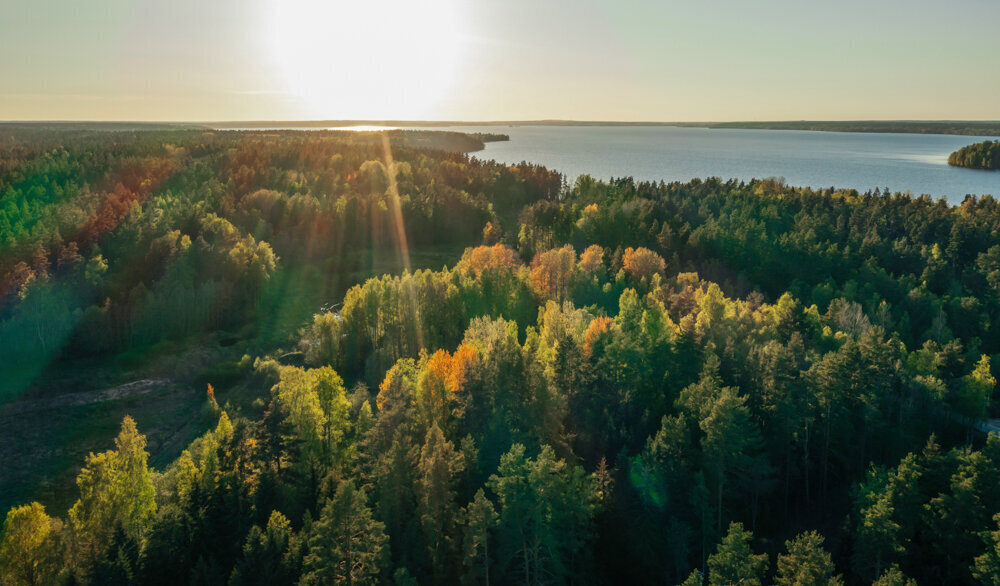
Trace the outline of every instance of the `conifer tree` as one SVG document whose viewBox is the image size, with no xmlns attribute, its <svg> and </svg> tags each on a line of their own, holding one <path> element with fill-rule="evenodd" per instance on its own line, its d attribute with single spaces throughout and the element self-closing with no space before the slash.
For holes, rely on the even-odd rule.
<svg viewBox="0 0 1000 586">
<path fill-rule="evenodd" d="M 455 567 L 449 562 L 453 547 L 454 526 L 457 517 L 458 509 L 455 503 L 455 486 L 457 475 L 462 470 L 462 458 L 454 449 L 453 445 L 447 441 L 438 425 L 434 423 L 428 431 L 418 464 L 418 477 L 416 482 L 417 510 L 429 556 L 428 561 L 436 579 L 442 582 L 446 579 L 449 567 Z"/>
<path fill-rule="evenodd" d="M 320 517 L 313 525 L 308 541 L 308 552 L 304 560 L 302 584 L 344 584 L 350 586 L 377 583 L 388 553 L 384 525 L 375 519 L 367 505 L 364 492 L 355 488 L 353 482 L 345 481 L 340 486 L 335 495 L 324 507 Z"/>
<path fill-rule="evenodd" d="M 754 554 L 750 546 L 752 536 L 750 532 L 745 531 L 741 523 L 733 522 L 730 526 L 727 534 L 719 545 L 715 553 L 708 558 L 708 586 L 760 586 L 768 566 L 767 554 Z"/>
<path fill-rule="evenodd" d="M 480 489 L 464 511 L 463 562 L 466 569 L 462 580 L 467 584 L 481 584 L 489 586 L 490 582 L 491 557 L 490 546 L 492 540 L 490 536 L 498 521 L 498 516 L 492 503 L 485 495 L 484 491 Z"/>
<path fill-rule="evenodd" d="M 775 586 L 838 586 L 843 584 L 842 578 L 834 575 L 835 568 L 830 556 L 823 548 L 823 537 L 815 531 L 810 531 L 801 534 L 792 540 L 785 542 L 787 553 L 779 554 L 777 558 L 777 574 L 774 582 Z"/>
</svg>

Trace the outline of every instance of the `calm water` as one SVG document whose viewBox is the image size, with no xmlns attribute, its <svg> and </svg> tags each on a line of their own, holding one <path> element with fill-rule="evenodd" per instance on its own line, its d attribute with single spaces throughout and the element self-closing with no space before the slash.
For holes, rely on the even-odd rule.
<svg viewBox="0 0 1000 586">
<path fill-rule="evenodd" d="M 487 149 L 474 155 L 511 164 L 525 160 L 561 171 L 571 183 L 578 175 L 588 173 L 596 178 L 630 176 L 642 180 L 686 181 L 696 177 L 749 178 L 784 177 L 787 184 L 798 186 L 853 188 L 863 191 L 877 187 L 942 197 L 955 204 L 967 194 L 1000 196 L 1000 172 L 976 171 L 950 167 L 945 160 L 952 151 L 987 138 L 966 136 L 899 134 L 875 134 L 766 130 L 711 129 L 678 127 L 615 127 L 495 126 L 491 127 L 451 127 L 443 130 L 508 133 L 510 142 L 487 143 Z"/>
</svg>

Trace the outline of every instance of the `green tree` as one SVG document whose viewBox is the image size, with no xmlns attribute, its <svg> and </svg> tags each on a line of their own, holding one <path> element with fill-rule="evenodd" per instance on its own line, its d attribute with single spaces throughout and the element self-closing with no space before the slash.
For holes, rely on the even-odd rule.
<svg viewBox="0 0 1000 586">
<path fill-rule="evenodd" d="M 761 441 L 760 432 L 751 418 L 745 397 L 739 395 L 734 387 L 723 387 L 707 415 L 700 421 L 699 425 L 704 434 L 702 445 L 706 469 L 714 478 L 716 488 L 717 528 L 721 533 L 723 510 L 723 499 L 725 487 L 731 478 L 743 476 L 751 472 L 753 467 L 766 467 L 766 461 L 759 457 Z"/>
<path fill-rule="evenodd" d="M 995 389 L 996 381 L 991 373 L 990 360 L 989 356 L 983 355 L 972 372 L 964 377 L 962 379 L 956 390 L 955 403 L 955 409 L 961 415 L 970 419 L 978 420 L 986 417 L 993 390 Z"/>
<path fill-rule="evenodd" d="M 893 564 L 880 575 L 872 584 L 872 586 L 917 586 L 917 582 L 903 574 L 897 565 Z"/>
<path fill-rule="evenodd" d="M 140 568 L 140 545 L 136 539 L 127 535 L 119 523 L 114 531 L 110 543 L 96 559 L 89 578 L 93 583 L 110 586 L 125 586 L 136 583 L 139 577 L 138 573 Z"/>
<path fill-rule="evenodd" d="M 150 528 L 156 512 L 155 490 L 147 464 L 146 438 L 138 433 L 134 420 L 127 416 L 123 419 L 121 431 L 115 441 L 116 449 L 98 454 L 90 454 L 83 469 L 77 478 L 80 496 L 69 512 L 70 523 L 79 544 L 86 550 L 85 555 L 92 556 L 107 546 L 118 523 L 128 537 L 142 541 Z"/>
<path fill-rule="evenodd" d="M 256 525 L 252 527 L 246 539 L 241 557 L 235 566 L 229 582 L 230 586 L 249 586 L 254 585 L 265 586 L 293 583 L 300 573 L 303 553 L 302 540 L 295 534 L 288 519 L 278 511 L 272 511 L 265 529 Z"/>
<path fill-rule="evenodd" d="M 293 367 L 283 367 L 280 371 L 280 381 L 275 387 L 275 396 L 281 412 L 294 431 L 294 438 L 302 443 L 302 461 L 307 466 L 320 467 L 324 459 L 326 445 L 323 440 L 327 424 L 327 418 L 316 389 L 311 371 Z"/>
<path fill-rule="evenodd" d="M 320 407 L 324 414 L 322 433 L 325 448 L 328 455 L 337 454 L 343 447 L 341 443 L 345 435 L 350 429 L 350 405 L 342 379 L 336 371 L 329 367 L 322 367 L 308 371 L 311 378 L 310 382 L 317 395 Z"/>
<path fill-rule="evenodd" d="M 479 489 L 464 511 L 463 562 L 465 569 L 463 580 L 467 584 L 481 584 L 489 586 L 490 580 L 491 559 L 490 546 L 491 539 L 490 535 L 498 522 L 498 516 L 492 503 L 485 495 L 483 490 Z"/>
<path fill-rule="evenodd" d="M 517 576 L 522 583 L 533 584 L 566 580 L 581 570 L 583 560 L 580 556 L 581 550 L 592 536 L 592 521 L 599 505 L 596 482 L 580 468 L 557 459 L 551 447 L 545 445 L 536 459 L 526 458 L 524 445 L 516 444 L 501 459 L 497 474 L 491 476 L 488 485 L 498 496 L 500 504 L 499 530 L 502 561 L 511 571 L 509 580 Z"/>
<path fill-rule="evenodd" d="M 732 586 L 736 585 L 755 586 L 760 586 L 768 566 L 767 554 L 754 554 L 750 546 L 752 534 L 744 529 L 741 523 L 733 522 L 729 527 L 727 534 L 718 546 L 716 552 L 708 557 L 708 586 Z"/>
<path fill-rule="evenodd" d="M 339 486 L 335 495 L 324 507 L 320 517 L 314 524 L 308 540 L 308 552 L 304 560 L 302 584 L 345 584 L 350 586 L 377 583 L 379 575 L 387 556 L 387 540 L 382 523 L 374 519 L 367 505 L 364 492 L 355 488 L 353 482 L 345 481 Z"/>
<path fill-rule="evenodd" d="M 852 562 L 856 573 L 863 578 L 871 580 L 881 575 L 883 571 L 904 549 L 899 543 L 900 526 L 894 519 L 894 504 L 888 476 L 885 471 L 872 469 L 869 473 L 867 479 L 859 486 L 856 505 L 860 515 L 855 530 L 855 546 Z"/>
<path fill-rule="evenodd" d="M 1000 586 L 1000 513 L 993 517 L 997 525 L 997 530 L 983 532 L 981 537 L 986 546 L 986 551 L 981 555 L 975 558 L 972 574 L 974 578 L 983 584 L 991 586 Z"/>
<path fill-rule="evenodd" d="M 462 456 L 454 450 L 454 446 L 448 440 L 435 422 L 428 431 L 418 464 L 418 475 L 416 483 L 417 509 L 429 556 L 429 562 L 433 573 L 438 581 L 445 581 L 448 575 L 448 569 L 455 566 L 449 561 L 455 545 L 452 538 L 458 514 L 458 508 L 455 504 L 455 485 L 457 477 L 463 467 Z"/>
<path fill-rule="evenodd" d="M 704 583 L 704 577 L 701 571 L 697 569 L 694 569 L 683 582 L 681 582 L 680 586 L 702 586 Z"/>
<path fill-rule="evenodd" d="M 777 558 L 777 574 L 774 581 L 775 586 L 822 586 L 826 585 L 837 586 L 843 584 L 843 580 L 838 576 L 834 575 L 835 568 L 830 556 L 823 548 L 823 537 L 815 531 L 809 531 L 801 534 L 792 540 L 785 542 L 787 553 L 779 554 Z"/>
<path fill-rule="evenodd" d="M 7 514 L 0 535 L 0 584 L 13 586 L 43 584 L 51 582 L 59 570 L 60 564 L 53 535 L 59 528 L 59 521 L 48 516 L 43 506 L 35 501 L 30 504 L 12 508 Z"/>
</svg>

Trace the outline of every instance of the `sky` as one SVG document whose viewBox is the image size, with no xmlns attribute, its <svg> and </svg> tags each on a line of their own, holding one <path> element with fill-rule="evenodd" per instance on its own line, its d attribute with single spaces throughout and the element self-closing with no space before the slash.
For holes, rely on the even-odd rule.
<svg viewBox="0 0 1000 586">
<path fill-rule="evenodd" d="M 731 120 L 1000 119 L 1000 34 L 1000 3 L 996 0 L 840 0 L 834 3 L 791 0 L 304 0 L 3 0 L 0 4 L 0 120 L 99 120 L 206 121 L 319 119 L 721 121 Z"/>
</svg>

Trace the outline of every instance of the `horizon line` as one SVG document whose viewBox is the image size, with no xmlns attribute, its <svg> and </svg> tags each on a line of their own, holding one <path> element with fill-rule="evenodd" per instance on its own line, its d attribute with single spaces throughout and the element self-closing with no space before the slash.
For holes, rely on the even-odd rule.
<svg viewBox="0 0 1000 586">
<path fill-rule="evenodd" d="M 12 119 L 0 120 L 0 124 L 148 124 L 178 125 L 182 124 L 221 125 L 284 124 L 339 125 L 343 126 L 358 125 L 453 125 L 520 125 L 543 124 L 590 125 L 664 125 L 735 124 L 839 123 L 944 123 L 995 124 L 1000 123 L 1000 119 L 882 119 L 874 118 L 838 119 L 735 120 L 658 121 L 648 120 L 591 120 L 548 118 L 536 119 L 488 120 L 400 119 L 269 119 L 247 120 L 152 120 L 130 119 Z"/>
</svg>

